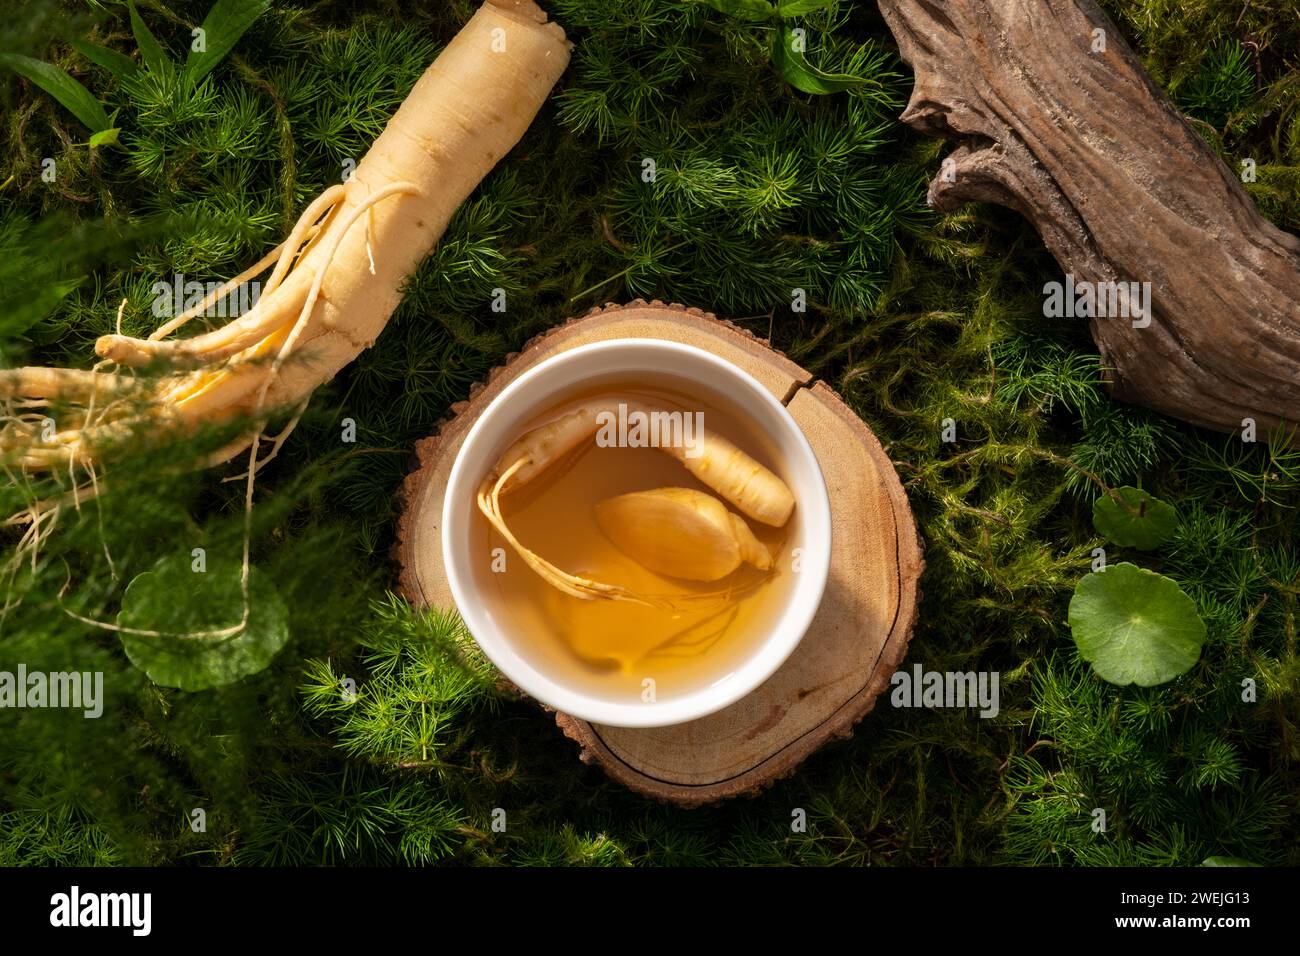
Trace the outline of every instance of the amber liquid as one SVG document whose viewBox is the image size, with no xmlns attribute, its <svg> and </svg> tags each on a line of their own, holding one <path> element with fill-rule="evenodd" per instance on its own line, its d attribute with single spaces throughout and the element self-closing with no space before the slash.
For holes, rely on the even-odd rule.
<svg viewBox="0 0 1300 956">
<path fill-rule="evenodd" d="M 603 696 L 630 701 L 644 700 L 649 678 L 656 700 L 662 701 L 724 681 L 766 635 L 780 610 L 790 584 L 790 556 L 784 542 L 789 528 L 775 528 L 747 519 L 750 528 L 774 555 L 774 569 L 764 572 L 745 564 L 721 581 L 702 583 L 664 576 L 648 570 L 616 548 L 599 529 L 592 506 L 607 497 L 665 487 L 686 487 L 716 495 L 669 455 L 655 448 L 599 447 L 594 437 L 524 486 L 500 497 L 506 523 L 522 544 L 561 569 L 592 580 L 618 585 L 672 603 L 671 608 L 607 600 L 586 600 L 561 593 L 531 569 L 476 511 L 478 525 L 498 563 L 491 577 L 502 614 L 539 670 Z M 606 387 L 573 394 L 526 424 L 520 433 L 554 420 L 582 400 L 605 399 L 615 408 L 620 400 L 638 399 L 689 412 L 702 411 L 704 429 L 725 437 L 780 475 L 761 435 L 753 434 L 739 415 L 676 390 L 641 387 Z"/>
</svg>

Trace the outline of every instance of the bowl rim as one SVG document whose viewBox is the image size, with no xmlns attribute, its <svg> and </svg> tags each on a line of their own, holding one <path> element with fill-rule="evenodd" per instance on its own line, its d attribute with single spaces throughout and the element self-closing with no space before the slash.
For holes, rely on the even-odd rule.
<svg viewBox="0 0 1300 956">
<path fill-rule="evenodd" d="M 454 603 L 476 644 L 499 671 L 522 691 L 549 708 L 595 724 L 633 728 L 663 727 L 688 722 L 722 710 L 754 691 L 782 666 L 804 637 L 820 607 L 828 580 L 833 530 L 825 478 L 814 450 L 786 406 L 746 370 L 697 346 L 656 338 L 619 337 L 576 346 L 544 359 L 519 374 L 483 409 L 458 448 L 445 488 L 440 533 L 444 569 Z M 480 592 L 459 569 L 469 549 L 452 542 L 464 522 L 455 513 L 464 511 L 462 501 L 473 501 L 473 487 L 467 497 L 455 491 L 467 483 L 466 470 L 474 448 L 499 420 L 508 419 L 516 395 L 597 352 L 658 352 L 663 360 L 685 356 L 714 368 L 774 413 L 782 424 L 800 464 L 786 467 L 786 472 L 807 470 L 812 487 L 795 488 L 805 541 L 821 540 L 825 546 L 801 555 L 799 577 L 769 634 L 727 676 L 665 701 L 653 703 L 615 702 L 581 690 L 542 672 L 510 646 L 513 639 L 491 620 L 474 598 Z M 742 408 L 746 402 L 711 381 L 704 384 Z M 657 363 L 667 374 L 689 379 L 694 375 L 676 370 L 670 360 Z M 579 376 L 560 389 L 581 387 L 583 379 Z"/>
</svg>

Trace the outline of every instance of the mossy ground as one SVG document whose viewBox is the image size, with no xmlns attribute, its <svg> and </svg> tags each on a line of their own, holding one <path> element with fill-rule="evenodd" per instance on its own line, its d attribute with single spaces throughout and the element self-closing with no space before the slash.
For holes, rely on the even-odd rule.
<svg viewBox="0 0 1300 956">
<path fill-rule="evenodd" d="M 102 507 L 67 516 L 35 566 L 8 581 L 0 663 L 106 672 L 109 700 L 98 722 L 54 711 L 0 714 L 0 862 L 287 863 L 1196 863 L 1212 853 L 1300 864 L 1300 671 L 1296 635 L 1300 453 L 1203 432 L 1107 398 L 1095 349 L 1080 324 L 1043 319 L 1040 290 L 1058 271 L 1027 224 L 1000 209 L 974 208 L 941 220 L 925 209 L 924 189 L 944 150 L 894 123 L 911 83 L 873 6 L 845 4 L 808 17 L 814 60 L 869 79 L 856 92 L 809 98 L 772 73 L 761 32 L 697 5 L 646 0 L 556 0 L 549 8 L 578 44 L 572 68 L 522 144 L 464 207 L 376 346 L 316 396 L 298 432 L 259 482 L 254 556 L 289 603 L 294 638 L 268 671 L 223 690 L 189 694 L 158 689 L 127 664 L 116 637 L 63 615 L 61 599 L 89 617 L 112 618 L 124 583 L 172 549 L 238 553 L 242 488 L 210 475 L 159 475 L 174 449 L 118 467 Z M 880 436 L 908 491 L 928 550 L 922 611 L 908 659 L 938 670 L 999 670 L 1002 713 L 875 709 L 849 741 L 830 745 L 761 797 L 690 812 L 656 805 L 607 782 L 533 706 L 501 698 L 471 651 L 452 616 L 415 612 L 387 594 L 397 491 L 414 445 L 511 349 L 566 317 L 635 295 L 699 305 L 740 321 L 835 387 Z M 86 365 L 93 337 L 111 329 L 123 296 L 128 332 L 152 329 L 150 285 L 178 271 L 203 281 L 231 276 L 281 237 L 299 209 L 363 152 L 412 83 L 473 6 L 369 2 L 275 5 L 198 92 L 155 86 L 127 92 L 56 38 L 92 35 L 128 55 L 136 50 L 123 15 L 92 22 L 37 4 L 9 26 L 5 45 L 64 65 L 121 114 L 123 150 L 87 151 L 84 130 L 44 94 L 9 77 L 0 212 L 0 342 L 5 362 Z M 1233 167 L 1255 158 L 1259 208 L 1284 229 L 1300 230 L 1300 30 L 1289 2 L 1117 0 L 1107 5 L 1154 74 Z M 1112 485 L 1140 484 L 1180 509 L 1176 541 L 1152 555 L 1109 551 L 1175 578 L 1196 600 L 1210 632 L 1201 662 L 1186 676 L 1153 690 L 1109 686 L 1079 660 L 1063 619 L 1071 591 L 1101 544 L 1089 518 L 1098 487 L 1085 471 Z M 175 52 L 206 9 L 204 3 L 141 3 L 143 15 Z M 30 491 L 15 484 L 2 497 L 12 512 Z M 343 675 L 358 681 L 355 703 L 337 694 Z M 356 421 L 358 441 L 340 443 L 342 419 Z M 1245 677 L 1259 683 L 1257 703 L 1240 700 Z M 54 185 L 39 177 L 46 156 L 61 170 Z M 807 833 L 791 832 L 793 809 L 807 810 Z M 206 809 L 206 832 L 190 830 L 191 809 Z M 792 288 L 806 289 L 808 311 L 791 310 Z M 957 422 L 957 443 L 941 441 L 944 418 Z M 1107 810 L 1107 832 L 1092 832 L 1095 807 Z M 507 312 L 492 312 L 493 289 L 506 290 Z M 492 831 L 493 809 L 506 810 L 506 832 Z M 641 180 L 646 157 L 656 161 L 655 183 Z"/>
</svg>

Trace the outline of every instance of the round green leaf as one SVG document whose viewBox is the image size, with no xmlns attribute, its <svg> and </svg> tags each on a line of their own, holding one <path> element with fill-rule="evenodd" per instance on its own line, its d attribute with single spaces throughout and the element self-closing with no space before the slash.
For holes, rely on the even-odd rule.
<svg viewBox="0 0 1300 956">
<path fill-rule="evenodd" d="M 252 566 L 249 578 L 249 618 L 243 631 L 230 638 L 151 637 L 124 633 L 120 637 L 129 660 L 158 684 L 192 692 L 227 685 L 264 669 L 288 640 L 288 611 L 270 578 Z M 164 557 L 150 570 L 137 575 L 126 588 L 117 621 L 121 627 L 179 635 L 219 630 L 239 624 L 243 611 L 240 562 L 222 559 L 210 560 L 205 571 L 193 571 L 188 553 Z"/>
<path fill-rule="evenodd" d="M 1118 685 L 1156 686 L 1187 672 L 1198 661 L 1207 629 L 1198 615 L 1194 603 L 1173 580 L 1129 563 L 1121 563 L 1087 575 L 1078 584 L 1068 609 L 1068 621 L 1080 653 L 1103 679 Z"/>
<path fill-rule="evenodd" d="M 1096 530 L 1107 539 L 1120 546 L 1151 550 L 1171 540 L 1178 524 L 1177 513 L 1172 506 L 1141 489 L 1126 486 L 1115 490 L 1123 505 L 1108 495 L 1100 496 L 1093 504 L 1093 519 Z"/>
</svg>

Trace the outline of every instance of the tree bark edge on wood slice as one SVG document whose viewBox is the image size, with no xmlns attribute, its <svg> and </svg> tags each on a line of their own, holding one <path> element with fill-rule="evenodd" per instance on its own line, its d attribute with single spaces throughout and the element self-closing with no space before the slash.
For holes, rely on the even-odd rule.
<svg viewBox="0 0 1300 956">
<path fill-rule="evenodd" d="M 442 570 L 438 527 L 446 478 L 469 426 L 511 379 L 546 357 L 590 341 L 628 337 L 664 338 L 699 345 L 750 372 L 789 409 L 814 447 L 831 493 L 835 537 L 831 579 L 814 623 L 790 659 L 760 688 L 716 714 L 673 727 L 631 729 L 599 726 L 556 712 L 558 727 L 580 745 L 580 760 L 602 767 L 612 779 L 648 796 L 690 807 L 757 793 L 787 775 L 827 741 L 850 736 L 902 662 L 916 618 L 923 559 L 921 542 L 905 494 L 891 463 L 870 429 L 822 382 L 746 330 L 700 310 L 638 300 L 622 306 L 610 304 L 539 335 L 471 390 L 469 401 L 456 404 L 435 434 L 417 444 L 418 467 L 407 477 L 401 492 L 402 509 L 393 554 L 399 569 L 398 590 L 415 605 L 452 605 Z"/>
</svg>

